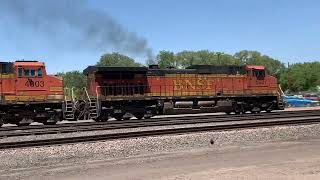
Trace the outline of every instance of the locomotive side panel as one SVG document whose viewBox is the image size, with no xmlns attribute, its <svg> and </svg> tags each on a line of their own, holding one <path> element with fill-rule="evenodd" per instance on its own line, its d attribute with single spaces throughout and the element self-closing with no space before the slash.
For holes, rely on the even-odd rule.
<svg viewBox="0 0 320 180">
<path fill-rule="evenodd" d="M 149 95 L 153 96 L 170 97 L 187 97 L 194 96 L 198 97 L 203 96 L 203 97 L 212 96 L 227 96 L 242 95 L 244 94 L 245 84 L 246 81 L 244 76 L 231 76 L 213 75 L 191 74 L 169 74 L 171 75 L 159 76 L 148 76 L 148 83 L 151 88 L 151 91 Z"/>
</svg>

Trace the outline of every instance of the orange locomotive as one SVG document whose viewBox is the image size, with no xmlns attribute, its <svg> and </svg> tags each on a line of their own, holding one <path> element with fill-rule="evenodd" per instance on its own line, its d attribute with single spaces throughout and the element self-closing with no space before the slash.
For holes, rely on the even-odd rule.
<svg viewBox="0 0 320 180">
<path fill-rule="evenodd" d="M 27 125 L 34 121 L 40 122 L 46 124 L 54 124 L 62 119 L 63 114 L 62 109 L 64 101 L 63 82 L 61 78 L 54 76 L 47 75 L 44 63 L 36 61 L 17 61 L 13 62 L 0 62 L 0 99 L 0 111 L 1 113 L 0 126 L 4 123 L 11 123 L 19 125 Z"/>
<path fill-rule="evenodd" d="M 89 66 L 84 72 L 88 78 L 88 83 L 87 87 L 88 91 L 89 102 L 95 102 L 91 105 L 92 117 L 97 120 L 106 120 L 110 116 L 120 120 L 124 118 L 126 113 L 132 114 L 139 119 L 144 117 L 148 118 L 155 114 L 170 113 L 181 110 L 210 112 L 243 113 L 248 111 L 255 113 L 262 111 L 283 110 L 283 102 L 277 82 L 276 78 L 266 74 L 266 69 L 262 66 L 223 66 L 201 65 L 194 65 L 184 69 L 160 69 L 156 66 L 144 67 L 105 67 Z"/>
</svg>

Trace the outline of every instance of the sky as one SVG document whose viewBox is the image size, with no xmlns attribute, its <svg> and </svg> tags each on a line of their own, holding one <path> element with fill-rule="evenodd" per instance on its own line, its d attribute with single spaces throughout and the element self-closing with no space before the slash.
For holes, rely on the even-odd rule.
<svg viewBox="0 0 320 180">
<path fill-rule="evenodd" d="M 320 1 L 316 0 L 211 0 L 163 0 L 159 1 L 143 0 L 92 0 L 81 3 L 77 1 L 63 0 L 55 1 L 58 5 L 49 4 L 48 10 L 42 7 L 32 9 L 40 0 L 18 0 L 18 3 L 25 1 L 24 7 L 33 13 L 29 16 L 22 14 L 23 18 L 13 18 L 17 15 L 3 3 L 10 0 L 0 0 L 0 61 L 10 61 L 20 59 L 45 61 L 49 73 L 63 72 L 74 70 L 82 70 L 88 66 L 96 63 L 102 54 L 118 51 L 134 58 L 139 62 L 144 63 L 147 58 L 149 50 L 155 55 L 162 50 L 177 52 L 184 50 L 207 50 L 223 52 L 232 54 L 241 50 L 255 50 L 286 63 L 313 61 L 320 60 Z M 60 19 L 54 19 L 60 17 L 69 16 L 67 25 Z M 36 19 L 40 17 L 34 27 L 30 26 L 32 19 Z M 100 30 L 87 25 L 84 31 L 82 25 L 91 24 L 95 28 L 98 23 Z M 120 39 L 113 36 L 118 36 L 116 31 L 123 32 Z M 86 36 L 89 32 L 94 32 L 94 36 Z M 142 45 L 138 50 L 131 46 Z M 66 5 L 67 12 L 61 12 Z M 111 35 L 103 35 L 112 31 Z M 64 1 L 72 2 L 65 5 Z M 81 13 L 88 13 L 83 17 Z M 75 19 L 76 23 L 70 22 Z M 50 18 L 46 15 L 50 13 Z"/>
</svg>

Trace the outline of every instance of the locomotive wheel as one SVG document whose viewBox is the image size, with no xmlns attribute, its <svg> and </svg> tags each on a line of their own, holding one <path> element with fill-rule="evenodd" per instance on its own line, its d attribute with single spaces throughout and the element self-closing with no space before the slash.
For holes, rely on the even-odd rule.
<svg viewBox="0 0 320 180">
<path fill-rule="evenodd" d="M 144 116 L 144 114 L 135 114 L 134 116 L 139 120 L 141 120 Z"/>
<path fill-rule="evenodd" d="M 108 118 L 109 117 L 100 119 L 101 122 L 106 122 L 110 119 Z"/>
<path fill-rule="evenodd" d="M 58 122 L 54 121 L 56 122 L 43 122 L 44 125 L 54 125 Z"/>
<path fill-rule="evenodd" d="M 97 122 L 106 122 L 111 118 L 109 113 L 105 112 L 102 111 L 98 117 L 94 119 L 93 120 Z"/>
<path fill-rule="evenodd" d="M 123 119 L 123 115 L 121 114 L 117 115 L 119 114 L 115 115 L 114 114 L 114 118 L 119 121 Z"/>
<path fill-rule="evenodd" d="M 121 121 L 122 119 L 122 117 L 121 116 L 117 116 L 114 118 L 118 121 Z"/>
<path fill-rule="evenodd" d="M 261 110 L 259 106 L 260 105 L 256 105 L 253 107 L 252 108 L 250 111 L 252 114 L 256 114 L 261 112 Z"/>
<path fill-rule="evenodd" d="M 124 117 L 123 120 L 130 120 L 132 118 L 130 117 Z"/>
<path fill-rule="evenodd" d="M 108 121 L 108 118 L 96 118 L 92 120 L 95 120 L 93 121 L 100 122 L 104 122 Z"/>
<path fill-rule="evenodd" d="M 103 121 L 99 118 L 93 119 L 95 122 L 101 122 Z"/>
<path fill-rule="evenodd" d="M 29 126 L 31 124 L 29 123 L 21 123 L 19 122 L 15 124 L 18 126 Z"/>
</svg>

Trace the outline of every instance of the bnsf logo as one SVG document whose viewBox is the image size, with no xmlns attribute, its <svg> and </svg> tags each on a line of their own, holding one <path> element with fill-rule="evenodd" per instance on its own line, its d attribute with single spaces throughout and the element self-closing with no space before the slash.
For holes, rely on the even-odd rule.
<svg viewBox="0 0 320 180">
<path fill-rule="evenodd" d="M 190 89 L 197 90 L 212 90 L 213 88 L 213 80 L 199 79 L 189 80 L 185 79 L 187 80 L 173 80 L 174 91 L 175 90 L 186 90 Z"/>
</svg>

